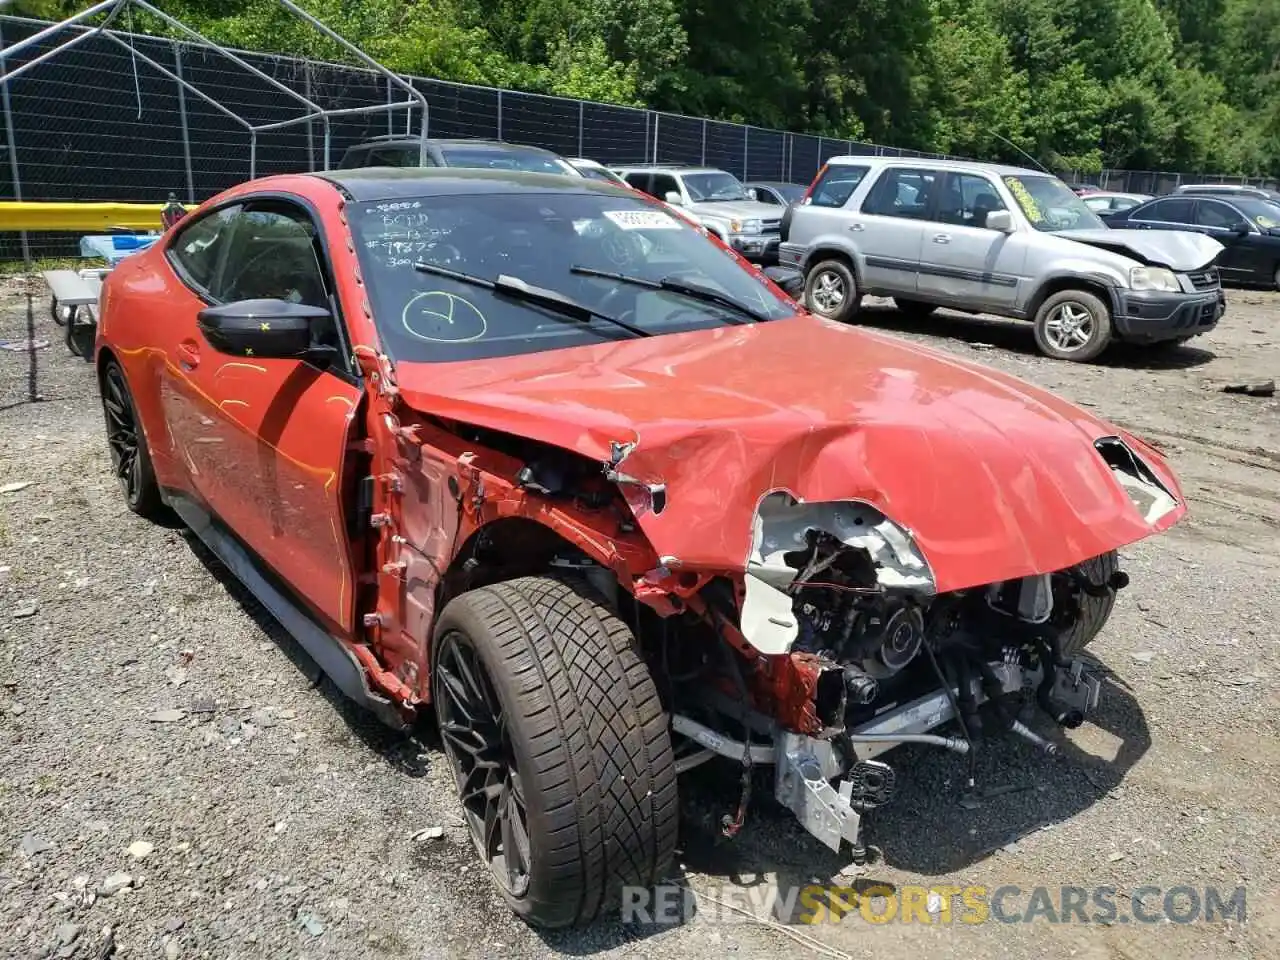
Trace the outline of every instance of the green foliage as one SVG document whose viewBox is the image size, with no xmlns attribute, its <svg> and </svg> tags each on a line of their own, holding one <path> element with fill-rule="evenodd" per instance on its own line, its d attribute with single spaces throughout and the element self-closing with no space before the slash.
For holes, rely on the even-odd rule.
<svg viewBox="0 0 1280 960">
<path fill-rule="evenodd" d="M 627 104 L 960 155 L 1026 162 L 1028 156 L 1054 169 L 1094 172 L 1106 166 L 1254 175 L 1274 173 L 1280 154 L 1280 0 L 734 0 L 312 0 L 305 7 L 396 71 Z M 163 9 L 224 44 L 341 60 L 339 48 L 287 14 L 275 0 L 158 0 Z M 16 0 L 14 11 L 53 19 L 84 8 L 89 0 Z M 162 34 L 171 31 L 156 19 L 135 14 L 132 27 Z"/>
</svg>

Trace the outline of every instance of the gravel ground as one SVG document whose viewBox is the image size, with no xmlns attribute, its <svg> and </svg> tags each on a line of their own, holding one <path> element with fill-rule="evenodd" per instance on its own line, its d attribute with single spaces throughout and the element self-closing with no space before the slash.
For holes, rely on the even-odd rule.
<svg viewBox="0 0 1280 960">
<path fill-rule="evenodd" d="M 92 368 L 67 354 L 37 286 L 30 310 L 20 280 L 0 288 L 0 342 L 35 335 L 52 343 L 31 353 L 0 351 L 0 487 L 31 483 L 0 498 L 0 956 L 99 957 L 109 929 L 119 957 L 638 957 L 822 955 L 856 957 L 1195 958 L 1280 957 L 1280 762 L 1275 614 L 1280 595 L 1280 401 L 1223 394 L 1222 383 L 1280 375 L 1280 296 L 1234 292 L 1221 329 L 1167 355 L 1126 349 L 1094 367 L 1040 359 L 1025 326 L 953 316 L 913 325 L 885 306 L 867 310 L 867 324 L 987 363 L 1064 393 L 1166 449 L 1192 502 L 1192 516 L 1172 532 L 1122 551 L 1132 582 L 1093 651 L 1109 671 L 1100 712 L 1050 761 L 1013 742 L 986 750 L 978 767 L 986 799 L 959 801 L 963 762 L 941 752 L 899 751 L 899 798 L 868 820 L 868 836 L 884 853 L 857 878 L 862 883 L 1115 886 L 1121 916 L 1139 885 L 1248 888 L 1248 923 L 870 925 L 856 917 L 803 929 L 822 949 L 757 923 L 713 924 L 709 899 L 698 918 L 667 928 L 604 922 L 582 932 L 540 935 L 512 919 L 474 863 L 442 759 L 429 740 L 391 735 L 337 697 L 302 651 L 181 530 L 149 525 L 128 513 L 110 476 Z M 766 883 L 829 880 L 844 867 L 762 796 L 736 842 L 719 841 L 711 824 L 735 802 L 733 766 L 710 766 L 684 787 L 685 828 L 677 878 L 707 896 Z"/>
</svg>

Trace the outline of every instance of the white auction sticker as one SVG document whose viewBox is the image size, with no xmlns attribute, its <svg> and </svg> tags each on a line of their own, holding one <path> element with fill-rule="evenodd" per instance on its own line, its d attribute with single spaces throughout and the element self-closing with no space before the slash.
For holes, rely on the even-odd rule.
<svg viewBox="0 0 1280 960">
<path fill-rule="evenodd" d="M 680 229 L 680 225 L 675 219 L 665 212 L 653 210 L 625 210 L 623 211 L 603 211 L 603 214 L 620 228 L 626 230 L 661 229 Z"/>
</svg>

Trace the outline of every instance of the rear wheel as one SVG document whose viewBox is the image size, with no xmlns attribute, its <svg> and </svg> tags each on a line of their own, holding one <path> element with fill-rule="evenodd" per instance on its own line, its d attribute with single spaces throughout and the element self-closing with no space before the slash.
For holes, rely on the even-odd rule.
<svg viewBox="0 0 1280 960">
<path fill-rule="evenodd" d="M 582 586 L 552 578 L 528 577 L 484 587 L 458 596 L 445 607 L 435 631 L 433 697 L 441 734 L 473 841 L 497 888 L 516 913 L 538 927 L 561 927 L 586 923 L 616 903 L 622 886 L 651 886 L 661 879 L 673 856 L 677 833 L 676 775 L 667 717 L 630 629 Z"/>
<path fill-rule="evenodd" d="M 109 360 L 103 374 L 101 389 L 108 444 L 114 473 L 121 487 L 130 510 L 149 519 L 156 519 L 164 510 L 154 473 L 146 439 L 121 367 L 115 360 Z"/>
<path fill-rule="evenodd" d="M 850 322 L 859 310 L 860 298 L 855 277 L 849 265 L 841 260 L 832 259 L 819 262 L 808 271 L 805 287 L 805 302 L 809 310 L 825 318 L 841 322 Z"/>
<path fill-rule="evenodd" d="M 917 300 L 895 297 L 894 304 L 899 311 L 911 317 L 924 318 L 933 314 L 937 309 L 936 305 Z"/>
<path fill-rule="evenodd" d="M 1083 290 L 1072 289 L 1058 292 L 1048 297 L 1037 312 L 1034 323 L 1036 345 L 1042 353 L 1053 358 L 1081 362 L 1093 360 L 1105 350 L 1113 338 L 1113 329 L 1110 311 L 1104 302 L 1093 294 Z"/>
</svg>

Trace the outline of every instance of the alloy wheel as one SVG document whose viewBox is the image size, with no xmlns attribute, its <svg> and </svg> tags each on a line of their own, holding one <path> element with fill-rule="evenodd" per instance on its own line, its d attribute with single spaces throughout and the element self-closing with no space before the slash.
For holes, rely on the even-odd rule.
<svg viewBox="0 0 1280 960">
<path fill-rule="evenodd" d="M 497 882 L 512 897 L 521 897 L 528 891 L 531 859 L 527 809 L 522 780 L 518 769 L 504 711 L 486 667 L 471 641 L 456 630 L 443 636 L 435 667 L 436 707 L 444 750 L 450 761 L 463 810 L 473 841 Z"/>
<path fill-rule="evenodd" d="M 844 280 L 836 273 L 829 271 L 824 271 L 816 277 L 810 296 L 814 307 L 823 314 L 830 314 L 836 312 L 844 302 L 846 295 Z"/>
<path fill-rule="evenodd" d="M 133 406 L 119 367 L 111 366 L 106 374 L 103 401 L 107 424 L 108 443 L 114 471 L 130 503 L 136 502 L 140 496 L 142 480 L 139 450 L 141 439 Z"/>
<path fill-rule="evenodd" d="M 1044 323 L 1044 336 L 1051 346 L 1065 353 L 1078 351 L 1088 344 L 1094 336 L 1096 326 L 1091 312 L 1080 304 L 1068 301 L 1055 308 Z"/>
</svg>

